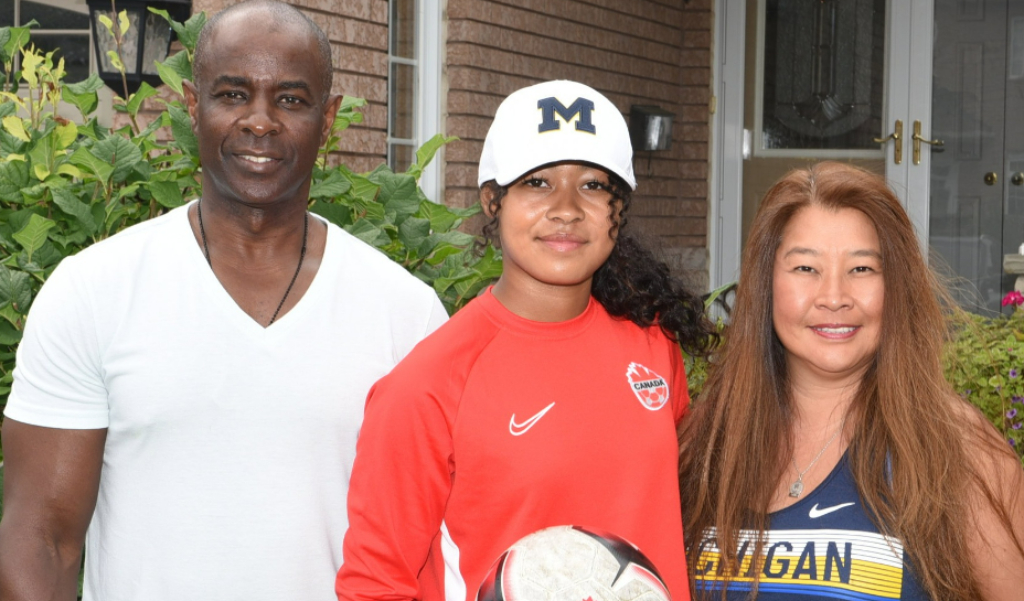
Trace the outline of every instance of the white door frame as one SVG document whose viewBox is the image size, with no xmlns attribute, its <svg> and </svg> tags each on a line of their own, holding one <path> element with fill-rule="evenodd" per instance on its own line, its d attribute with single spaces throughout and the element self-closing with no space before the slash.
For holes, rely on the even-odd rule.
<svg viewBox="0 0 1024 601">
<path fill-rule="evenodd" d="M 893 160 L 892 143 L 888 143 L 886 151 L 886 173 L 889 184 L 896 193 L 907 212 L 916 230 L 922 249 L 927 250 L 929 235 L 931 145 L 921 143 L 920 165 L 913 164 L 913 146 L 914 120 L 922 123 L 922 136 L 931 140 L 932 104 L 932 77 L 934 10 L 934 0 L 890 0 L 889 9 L 887 47 L 886 131 L 879 136 L 889 135 L 896 119 L 903 120 L 903 164 L 896 166 Z"/>
<path fill-rule="evenodd" d="M 713 57 L 713 101 L 712 132 L 710 146 L 709 225 L 708 241 L 709 257 L 709 280 L 711 290 L 739 279 L 740 255 L 742 231 L 743 121 L 746 0 L 715 0 L 715 23 Z"/>
<path fill-rule="evenodd" d="M 739 278 L 742 225 L 743 138 L 743 117 L 746 17 L 746 0 L 715 0 L 715 13 L 713 77 L 714 111 L 712 122 L 709 209 L 709 280 L 712 289 Z M 888 142 L 886 150 L 887 179 L 909 214 L 923 248 L 927 248 L 929 216 L 930 146 L 922 143 L 921 163 L 914 166 L 912 156 L 913 120 L 922 121 L 922 136 L 931 138 L 932 44 L 934 12 L 934 0 L 889 0 L 887 43 L 887 93 L 885 131 L 878 134 L 882 137 L 891 133 L 896 118 L 904 123 L 903 162 L 898 167 L 893 160 L 893 142 Z"/>
</svg>

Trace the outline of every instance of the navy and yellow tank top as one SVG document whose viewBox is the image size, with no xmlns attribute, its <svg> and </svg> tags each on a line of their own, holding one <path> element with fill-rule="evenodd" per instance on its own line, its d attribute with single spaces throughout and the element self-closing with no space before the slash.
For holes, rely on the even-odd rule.
<svg viewBox="0 0 1024 601">
<path fill-rule="evenodd" d="M 888 600 L 925 601 L 929 599 L 912 574 L 900 540 L 879 533 L 862 502 L 844 455 L 825 481 L 796 504 L 771 514 L 761 564 L 757 569 L 760 574 L 758 601 L 883 601 Z M 701 544 L 693 585 L 697 591 L 720 591 L 725 581 L 719 570 L 719 551 L 714 533 L 710 531 Z M 749 599 L 755 572 L 750 559 L 755 546 L 753 532 L 743 531 L 739 538 L 740 575 L 729 582 L 727 600 L 738 601 Z M 704 597 L 718 599 L 717 594 Z"/>
</svg>

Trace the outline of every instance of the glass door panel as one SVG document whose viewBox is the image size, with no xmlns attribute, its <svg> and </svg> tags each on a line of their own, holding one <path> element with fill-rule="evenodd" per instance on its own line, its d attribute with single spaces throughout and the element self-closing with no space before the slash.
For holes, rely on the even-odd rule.
<svg viewBox="0 0 1024 601">
<path fill-rule="evenodd" d="M 884 149 L 872 139 L 884 135 L 887 29 L 887 0 L 748 0 L 744 116 L 746 147 L 744 154 L 742 194 L 742 239 L 744 243 L 754 214 L 766 190 L 787 171 L 826 159 L 853 163 L 885 176 Z"/>
</svg>

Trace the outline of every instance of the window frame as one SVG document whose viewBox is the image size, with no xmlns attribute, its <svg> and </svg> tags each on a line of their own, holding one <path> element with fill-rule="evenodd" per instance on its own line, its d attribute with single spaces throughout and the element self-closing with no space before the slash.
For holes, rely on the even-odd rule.
<svg viewBox="0 0 1024 601">
<path fill-rule="evenodd" d="M 415 49 L 415 58 L 399 57 L 392 54 L 390 11 L 389 17 L 387 84 L 387 102 L 386 159 L 389 165 L 393 165 L 392 145 L 410 146 L 413 152 L 434 135 L 443 131 L 444 121 L 441 108 L 444 88 L 442 58 L 444 54 L 443 16 L 445 0 L 414 0 L 413 45 Z M 413 139 L 392 137 L 393 123 L 390 109 L 394 100 L 391 75 L 394 64 L 408 65 L 414 67 Z M 442 175 L 443 147 L 424 170 L 420 180 L 420 185 L 428 199 L 440 203 L 443 198 L 443 179 Z"/>
</svg>

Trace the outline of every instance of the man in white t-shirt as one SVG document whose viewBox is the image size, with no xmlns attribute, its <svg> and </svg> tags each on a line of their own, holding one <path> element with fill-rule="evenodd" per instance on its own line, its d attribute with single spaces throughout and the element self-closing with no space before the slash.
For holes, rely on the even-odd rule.
<svg viewBox="0 0 1024 601">
<path fill-rule="evenodd" d="M 202 160 L 203 198 L 130 229 L 63 261 L 35 299 L 20 348 L 3 431 L 5 462 L 4 518 L 0 526 L 0 599 L 74 599 L 83 544 L 86 551 L 85 600 L 331 600 L 347 522 L 345 497 L 366 391 L 420 340 L 447 318 L 434 292 L 375 250 L 306 211 L 312 166 L 333 122 L 341 97 L 331 95 L 330 45 L 321 31 L 293 7 L 263 0 L 227 8 L 206 25 L 196 49 L 193 81 L 185 83 L 185 95 Z"/>
</svg>

